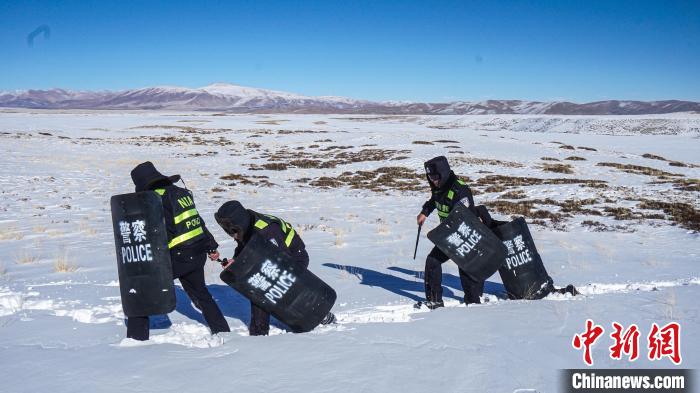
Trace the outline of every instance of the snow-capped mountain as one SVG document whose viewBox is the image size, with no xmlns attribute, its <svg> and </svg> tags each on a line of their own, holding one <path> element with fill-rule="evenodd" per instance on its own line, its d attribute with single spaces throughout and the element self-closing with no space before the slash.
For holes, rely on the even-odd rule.
<svg viewBox="0 0 700 393">
<path fill-rule="evenodd" d="M 216 83 L 202 88 L 186 88 L 170 86 L 152 87 L 119 91 L 73 91 L 61 89 L 0 92 L 0 107 L 47 109 L 154 109 L 177 110 L 212 110 L 239 113 L 259 112 L 278 113 L 345 113 L 368 114 L 528 114 L 578 115 L 623 115 L 654 114 L 680 112 L 700 112 L 700 103 L 684 101 L 604 101 L 581 104 L 566 102 L 547 102 L 512 100 L 493 100 L 474 102 L 429 103 L 377 102 L 332 96 L 314 97 L 285 92 L 220 83 Z"/>
</svg>

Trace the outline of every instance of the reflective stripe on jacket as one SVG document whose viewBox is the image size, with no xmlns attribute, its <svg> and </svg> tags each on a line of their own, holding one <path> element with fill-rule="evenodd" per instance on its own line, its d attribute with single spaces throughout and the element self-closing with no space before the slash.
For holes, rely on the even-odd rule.
<svg viewBox="0 0 700 393">
<path fill-rule="evenodd" d="M 155 192 L 159 194 L 163 200 L 164 204 L 168 204 L 172 210 L 172 222 L 167 224 L 169 228 L 174 228 L 174 233 L 169 233 L 169 237 L 168 248 L 180 247 L 189 245 L 202 240 L 205 235 L 204 224 L 196 208 L 191 192 L 185 189 L 174 186 L 156 189 Z"/>
<path fill-rule="evenodd" d="M 270 222 L 276 222 L 279 224 L 280 228 L 285 235 L 284 243 L 286 248 L 290 248 L 290 246 L 296 234 L 296 232 L 290 224 L 281 219 L 274 216 L 256 213 L 258 214 L 255 214 L 256 218 L 254 226 L 257 230 L 261 230 L 267 227 Z"/>
</svg>

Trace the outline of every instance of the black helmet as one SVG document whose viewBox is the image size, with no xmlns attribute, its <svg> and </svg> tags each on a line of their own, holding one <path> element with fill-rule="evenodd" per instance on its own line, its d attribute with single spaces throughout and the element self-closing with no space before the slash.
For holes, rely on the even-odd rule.
<svg viewBox="0 0 700 393">
<path fill-rule="evenodd" d="M 147 161 L 136 166 L 131 172 L 131 178 L 134 183 L 136 191 L 145 191 L 158 186 L 168 184 L 172 184 L 180 180 L 180 175 L 166 176 L 160 173 L 150 161 Z"/>
<path fill-rule="evenodd" d="M 233 200 L 235 201 L 230 201 L 223 204 L 214 215 L 217 222 L 228 235 L 232 236 L 236 233 L 239 233 L 243 237 L 250 224 L 251 218 L 250 213 L 242 206 L 240 202 Z"/>
<path fill-rule="evenodd" d="M 446 157 L 442 156 L 438 156 L 424 163 L 426 174 L 429 180 L 436 180 L 439 182 L 438 187 L 442 187 L 449 178 L 451 171 L 449 164 Z"/>
</svg>

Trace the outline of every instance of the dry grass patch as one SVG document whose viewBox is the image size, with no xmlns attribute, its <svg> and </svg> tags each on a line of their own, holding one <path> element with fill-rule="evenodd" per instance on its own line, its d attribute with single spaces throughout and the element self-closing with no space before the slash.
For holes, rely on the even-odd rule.
<svg viewBox="0 0 700 393">
<path fill-rule="evenodd" d="M 177 125 L 142 125 L 140 126 L 130 127 L 129 129 L 133 130 L 138 129 L 157 129 L 176 130 L 188 132 L 195 132 L 200 129 L 193 127 Z"/>
<path fill-rule="evenodd" d="M 410 191 L 418 191 L 424 189 L 424 175 L 409 168 L 401 167 L 382 167 L 372 171 L 368 171 L 344 172 L 337 177 L 321 177 L 309 182 L 311 186 L 323 188 L 332 188 L 349 187 L 353 189 L 363 189 L 378 192 L 385 192 L 393 190 Z M 307 179 L 300 179 L 296 182 L 307 182 Z"/>
<path fill-rule="evenodd" d="M 274 184 L 268 181 L 269 177 L 264 175 L 249 175 L 233 174 L 234 173 L 222 176 L 219 178 L 222 180 L 231 181 L 226 185 L 230 186 L 243 185 L 251 185 L 270 186 Z"/>
<path fill-rule="evenodd" d="M 684 177 L 684 175 L 680 174 L 671 173 L 649 167 L 629 164 L 625 164 L 606 162 L 601 162 L 595 165 L 599 166 L 615 168 L 624 172 L 633 174 L 650 176 L 659 177 Z"/>
<path fill-rule="evenodd" d="M 520 163 L 516 162 L 508 161 L 493 159 L 489 159 L 473 157 L 457 157 L 452 160 L 456 163 L 463 163 L 471 165 L 482 165 L 499 166 L 513 168 L 521 168 L 525 166 Z"/>
<path fill-rule="evenodd" d="M 45 233 L 50 237 L 55 237 L 62 236 L 65 234 L 64 231 L 56 229 L 51 229 L 53 230 L 49 230 Z"/>
<path fill-rule="evenodd" d="M 411 150 L 401 150 L 379 149 L 364 149 L 358 152 L 343 152 L 336 154 L 335 159 L 348 163 L 347 162 L 357 163 L 356 162 L 379 161 L 396 160 L 398 159 L 397 155 L 411 153 Z"/>
<path fill-rule="evenodd" d="M 520 177 L 501 175 L 488 175 L 477 180 L 475 185 L 482 186 L 500 186 L 504 188 L 520 187 L 524 186 L 545 185 L 576 184 L 593 188 L 607 188 L 607 182 L 602 180 L 573 179 L 569 178 L 561 178 L 545 179 L 529 177 Z"/>
<path fill-rule="evenodd" d="M 312 168 L 316 169 L 331 168 L 335 167 L 338 164 L 334 161 L 325 161 L 309 159 L 301 159 L 297 160 L 293 160 L 288 163 L 297 168 L 308 169 Z"/>
<path fill-rule="evenodd" d="M 648 153 L 646 153 L 641 156 L 644 158 L 657 160 L 664 161 L 669 161 L 663 157 L 656 155 Z"/>
<path fill-rule="evenodd" d="M 283 122 L 287 122 L 290 120 L 285 120 L 279 119 L 281 120 L 264 120 L 256 121 L 256 124 L 269 125 L 279 125 Z"/>
<path fill-rule="evenodd" d="M 507 192 L 499 196 L 498 199 L 523 199 L 527 197 L 527 196 L 524 192 L 524 191 L 517 189 L 519 190 L 515 190 Z"/>
<path fill-rule="evenodd" d="M 54 262 L 54 271 L 58 273 L 69 273 L 74 272 L 78 269 L 78 265 L 72 260 L 68 256 L 68 252 L 63 252 L 58 256 Z"/>
<path fill-rule="evenodd" d="M 601 211 L 584 208 L 584 206 L 594 205 L 600 201 L 594 198 L 588 199 L 572 199 L 566 200 L 562 202 L 558 202 L 552 203 L 561 207 L 561 211 L 567 213 L 572 213 L 592 215 L 600 216 L 602 215 Z"/>
<path fill-rule="evenodd" d="M 342 247 L 345 245 L 344 238 L 345 232 L 343 229 L 339 228 L 334 228 L 331 232 L 335 235 L 334 246 L 337 247 Z"/>
<path fill-rule="evenodd" d="M 97 234 L 97 230 L 88 225 L 87 223 L 81 222 L 79 225 L 79 231 L 89 236 L 94 236 Z"/>
<path fill-rule="evenodd" d="M 322 149 L 323 153 L 317 153 L 301 152 L 297 151 L 291 152 L 286 149 L 281 149 L 273 153 L 266 153 L 262 157 L 267 158 L 269 162 L 261 165 L 251 163 L 248 167 L 252 170 L 285 170 L 290 167 L 310 169 L 330 169 L 342 165 L 346 165 L 351 163 L 375 161 L 394 161 L 407 159 L 408 157 L 400 154 L 412 153 L 410 150 L 370 149 L 363 149 L 359 151 L 347 151 L 354 146 L 332 146 Z"/>
<path fill-rule="evenodd" d="M 529 216 L 534 205 L 532 202 L 528 201 L 513 202 L 509 201 L 498 200 L 485 203 L 486 206 L 490 209 L 492 209 L 502 214 L 525 216 Z"/>
<path fill-rule="evenodd" d="M 561 229 L 564 220 L 572 217 L 575 215 L 588 215 L 601 216 L 604 214 L 596 209 L 585 208 L 585 206 L 596 204 L 598 200 L 593 198 L 587 199 L 571 199 L 563 201 L 557 201 L 549 198 L 545 199 L 537 199 L 513 201 L 507 201 L 500 198 L 497 200 L 485 203 L 486 206 L 501 214 L 516 216 L 522 216 L 532 220 L 533 223 L 547 226 L 547 220 L 557 229 Z M 556 212 L 541 208 L 542 205 L 547 206 L 558 206 L 560 211 Z"/>
<path fill-rule="evenodd" d="M 553 223 L 562 221 L 566 217 L 570 217 L 569 215 L 547 211 L 548 210 L 533 210 L 537 201 L 533 201 L 529 200 L 512 202 L 503 200 L 497 200 L 485 203 L 488 208 L 496 211 L 501 214 L 515 216 L 521 216 L 536 219 L 550 219 Z"/>
<path fill-rule="evenodd" d="M 700 192 L 700 179 L 681 179 L 673 181 L 674 187 L 679 190 L 686 191 L 691 191 Z"/>
<path fill-rule="evenodd" d="M 506 187 L 502 185 L 491 185 L 484 189 L 483 192 L 488 193 L 493 193 L 502 192 L 507 190 L 507 187 Z M 476 195 L 477 195 L 476 191 L 478 191 L 477 189 L 473 189 L 472 192 Z"/>
<path fill-rule="evenodd" d="M 288 165 L 284 163 L 267 163 L 260 166 L 262 169 L 269 170 L 280 171 L 288 169 Z"/>
<path fill-rule="evenodd" d="M 612 216 L 617 220 L 628 220 L 643 219 L 644 215 L 641 213 L 632 211 L 630 208 L 622 207 L 605 207 L 604 210 L 608 216 Z"/>
<path fill-rule="evenodd" d="M 646 153 L 641 156 L 648 159 L 660 160 L 661 161 L 668 162 L 668 165 L 676 167 L 689 167 L 693 168 L 697 167 L 696 165 L 684 163 L 679 161 L 669 160 L 663 157 L 656 155 L 648 153 Z"/>
<path fill-rule="evenodd" d="M 381 223 L 378 225 L 377 232 L 380 236 L 381 235 L 385 236 L 390 234 L 391 233 L 389 225 L 385 223 Z"/>
<path fill-rule="evenodd" d="M 277 134 L 281 135 L 302 134 L 324 134 L 328 133 L 328 131 L 322 130 L 277 130 Z M 345 132 L 343 131 L 338 131 L 341 132 Z"/>
<path fill-rule="evenodd" d="M 235 182 L 237 182 L 243 184 L 253 184 L 253 182 L 248 179 L 249 178 L 240 174 L 229 174 L 220 177 L 221 180 L 234 181 L 235 181 L 234 183 L 230 184 L 231 185 L 236 185 L 236 183 Z"/>
<path fill-rule="evenodd" d="M 581 223 L 582 226 L 587 227 L 593 232 L 630 232 L 630 230 L 626 227 L 618 225 L 616 226 L 609 226 L 600 222 L 590 220 L 586 220 Z"/>
<path fill-rule="evenodd" d="M 335 145 L 331 145 L 320 149 L 318 150 L 322 151 L 341 150 L 345 150 L 354 148 L 354 146 L 349 146 Z"/>
<path fill-rule="evenodd" d="M 550 172 L 568 174 L 572 174 L 574 173 L 573 168 L 571 165 L 567 164 L 546 164 L 546 163 L 542 165 L 542 167 L 543 171 Z"/>
<path fill-rule="evenodd" d="M 16 257 L 16 263 L 18 264 L 25 265 L 37 263 L 36 262 L 40 259 L 28 251 L 21 251 Z"/>
<path fill-rule="evenodd" d="M 0 240 L 22 240 L 24 237 L 23 233 L 15 227 L 11 227 L 7 227 L 0 230 Z"/>
<path fill-rule="evenodd" d="M 670 216 L 672 221 L 685 228 L 696 231 L 700 231 L 700 212 L 689 203 L 671 202 L 666 202 L 644 199 L 639 203 L 638 208 L 652 210 L 661 210 Z"/>
<path fill-rule="evenodd" d="M 672 184 L 675 189 L 682 191 L 689 191 L 700 192 L 700 179 L 692 179 L 683 178 L 679 179 L 668 179 L 652 181 L 647 184 Z"/>
</svg>

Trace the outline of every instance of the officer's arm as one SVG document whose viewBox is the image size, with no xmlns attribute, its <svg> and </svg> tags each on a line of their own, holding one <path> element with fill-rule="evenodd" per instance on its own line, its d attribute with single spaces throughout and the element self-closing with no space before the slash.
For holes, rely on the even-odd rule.
<svg viewBox="0 0 700 393">
<path fill-rule="evenodd" d="M 283 232 L 279 225 L 276 223 L 272 223 L 258 233 L 263 236 L 266 240 L 271 243 L 282 251 L 289 254 L 293 254 L 294 240 L 290 245 L 290 247 L 286 247 L 285 243 L 287 234 Z"/>
<path fill-rule="evenodd" d="M 238 242 L 236 247 L 234 251 L 234 258 L 238 257 L 239 255 L 242 251 L 245 245 L 241 242 Z"/>
<path fill-rule="evenodd" d="M 423 214 L 428 217 L 435 208 L 435 203 L 434 196 L 431 196 L 431 198 L 423 204 L 421 212 L 421 214 Z"/>
<path fill-rule="evenodd" d="M 268 225 L 269 230 L 267 232 L 267 240 L 271 242 L 277 246 L 277 247 L 286 252 L 289 252 L 288 248 L 284 246 L 286 238 L 286 234 L 283 232 L 279 226 L 275 224 Z"/>
<path fill-rule="evenodd" d="M 292 257 L 295 262 L 296 266 L 306 268 L 308 268 L 309 258 L 308 254 L 305 249 L 305 245 L 301 237 L 297 234 L 294 235 L 291 242 L 288 247 L 279 242 L 285 242 L 288 234 L 284 234 L 280 229 L 279 234 L 283 236 L 283 238 L 279 238 L 276 240 L 280 246 L 279 248 Z"/>
<path fill-rule="evenodd" d="M 210 254 L 214 252 L 218 249 L 219 246 L 212 234 L 209 232 L 204 222 L 202 220 L 202 227 L 204 231 L 204 233 L 207 238 L 207 243 L 208 241 L 207 247 L 206 249 L 208 254 Z"/>
<path fill-rule="evenodd" d="M 461 201 L 471 209 L 474 209 L 475 206 L 472 193 L 469 187 L 466 184 L 461 186 L 457 189 L 456 196 L 455 196 L 457 200 Z"/>
<path fill-rule="evenodd" d="M 305 249 L 305 245 L 302 239 L 301 238 L 297 233 L 292 240 L 292 241 L 289 247 L 290 252 L 294 255 Z"/>
<path fill-rule="evenodd" d="M 168 240 L 172 239 L 175 235 L 177 231 L 174 221 L 173 211 L 168 199 L 164 199 L 163 204 L 164 218 L 166 226 L 166 230 L 168 235 Z"/>
</svg>

